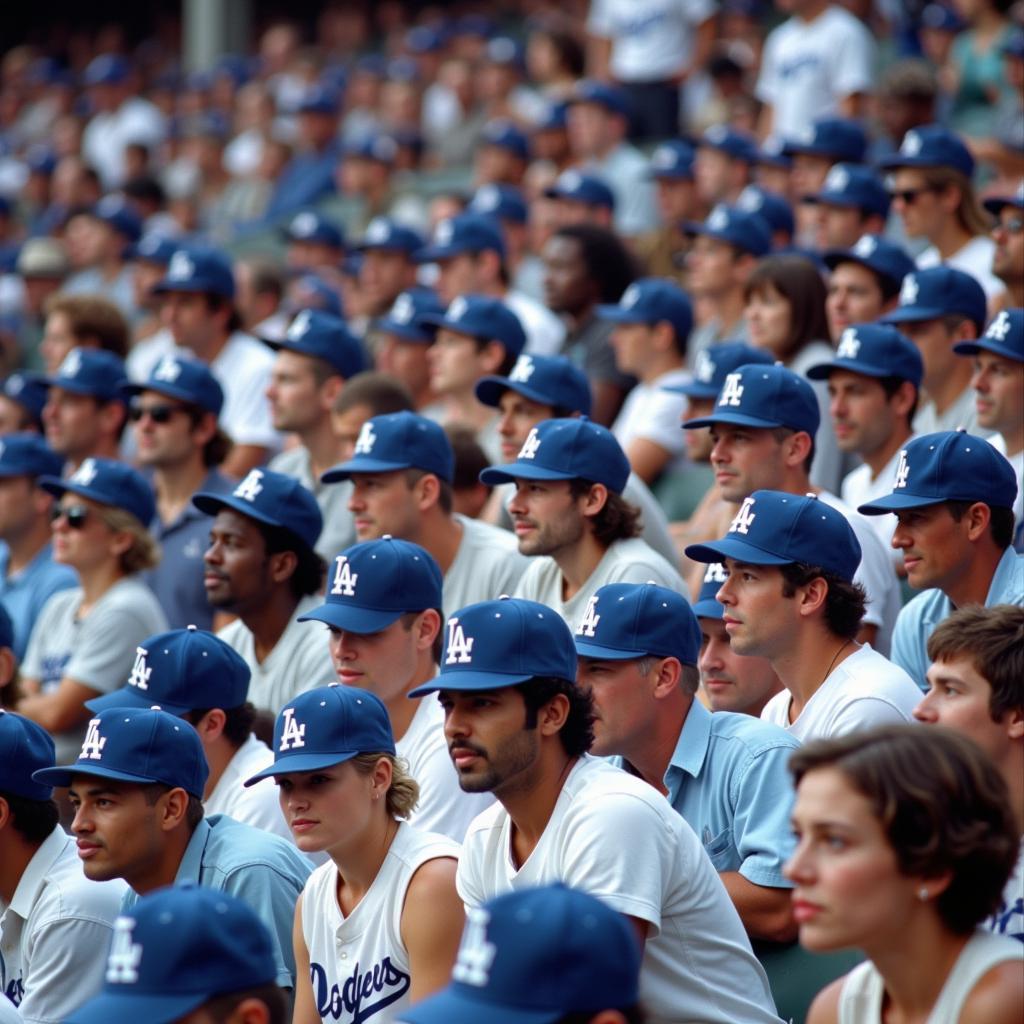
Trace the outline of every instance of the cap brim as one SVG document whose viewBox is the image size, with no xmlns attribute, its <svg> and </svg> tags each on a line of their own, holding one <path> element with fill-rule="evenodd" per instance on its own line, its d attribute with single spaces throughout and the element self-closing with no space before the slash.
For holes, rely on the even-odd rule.
<svg viewBox="0 0 1024 1024">
<path fill-rule="evenodd" d="M 938 318 L 946 315 L 950 311 L 935 307 L 906 307 L 902 309 L 898 308 L 879 318 L 880 323 L 897 323 L 923 321 Z"/>
<path fill-rule="evenodd" d="M 412 257 L 416 263 L 427 263 L 436 262 L 456 256 L 468 250 L 461 246 L 428 246 L 415 252 Z"/>
<path fill-rule="evenodd" d="M 596 308 L 597 315 L 600 319 L 615 323 L 622 323 L 639 324 L 652 322 L 649 317 L 635 310 L 625 309 L 618 305 L 607 304 L 599 304 Z"/>
<path fill-rule="evenodd" d="M 195 993 L 168 995 L 116 994 L 103 992 L 66 1017 L 67 1024 L 136 1024 L 141 1021 L 151 1024 L 173 1024 L 202 1005 L 217 993 Z"/>
<path fill-rule="evenodd" d="M 276 758 L 273 764 L 245 780 L 242 786 L 247 788 L 264 779 L 279 775 L 316 770 L 347 762 L 359 755 L 360 751 L 346 751 L 342 752 L 331 752 L 288 754 Z"/>
<path fill-rule="evenodd" d="M 794 559 L 779 556 L 763 550 L 748 542 L 728 537 L 712 543 L 691 545 L 686 547 L 684 552 L 691 560 L 707 564 L 721 562 L 726 558 L 752 565 L 763 565 L 776 566 L 792 564 Z"/>
<path fill-rule="evenodd" d="M 889 513 L 895 513 L 903 510 L 930 506 L 952 500 L 947 497 L 924 496 L 909 494 L 899 494 L 893 493 L 857 507 L 858 512 L 864 515 L 881 515 Z"/>
<path fill-rule="evenodd" d="M 83 384 L 79 384 L 72 380 L 66 380 L 54 377 L 42 377 L 42 383 L 48 388 L 56 387 L 66 392 L 73 394 L 94 397 L 102 401 L 122 401 L 121 394 L 115 394 L 109 397 L 105 396 L 94 388 Z"/>
<path fill-rule="evenodd" d="M 579 639 L 574 638 L 576 648 L 578 656 L 593 659 L 613 661 L 639 659 L 647 656 L 652 652 L 639 650 L 625 650 L 617 648 L 613 648 Z"/>
<path fill-rule="evenodd" d="M 119 781 L 144 784 L 160 781 L 151 777 L 112 769 L 101 766 L 82 765 L 77 764 L 40 769 L 33 773 L 33 781 L 39 782 L 56 787 L 66 787 L 70 785 L 72 778 L 76 775 L 94 776 Z"/>
<path fill-rule="evenodd" d="M 300 622 L 309 621 L 318 621 L 342 630 L 358 634 L 373 634 L 384 630 L 409 610 L 395 610 L 373 609 L 326 602 L 296 619 Z"/>
<path fill-rule="evenodd" d="M 407 324 L 401 324 L 387 318 L 381 318 L 374 323 L 375 329 L 386 333 L 392 334 L 404 341 L 418 344 L 429 345 L 433 343 L 434 337 L 432 333 L 417 331 L 415 327 Z"/>
<path fill-rule="evenodd" d="M 160 382 L 155 383 L 149 382 L 124 381 L 118 385 L 119 391 L 127 399 L 148 391 L 176 399 L 193 406 L 219 414 L 220 409 L 212 409 L 205 405 L 194 395 L 182 389 Z"/>
<path fill-rule="evenodd" d="M 230 509 L 250 518 L 271 526 L 287 529 L 287 526 L 261 512 L 250 502 L 236 497 L 230 494 L 218 494 L 210 492 L 197 492 L 192 499 L 192 504 L 201 511 L 209 515 L 214 516 L 224 508 Z M 295 533 L 296 539 L 302 539 Z"/>
<path fill-rule="evenodd" d="M 690 398 L 706 399 L 718 397 L 719 389 L 713 387 L 695 382 L 682 384 L 661 386 L 660 390 L 683 395 Z"/>
<path fill-rule="evenodd" d="M 99 712 L 114 708 L 148 709 L 157 706 L 168 713 L 181 717 L 189 713 L 193 708 L 167 702 L 155 696 L 145 696 L 134 686 L 126 686 L 112 692 L 85 702 L 85 707 L 94 712 Z"/>
<path fill-rule="evenodd" d="M 975 355 L 980 351 L 987 351 L 1014 362 L 1024 362 L 1024 358 L 1021 354 L 986 337 L 982 337 L 975 340 L 959 342 L 953 346 L 953 351 L 960 355 Z"/>
<path fill-rule="evenodd" d="M 836 361 L 815 365 L 805 370 L 805 376 L 812 380 L 826 380 L 834 370 L 843 370 L 858 374 L 875 378 L 893 377 L 900 376 L 880 367 L 852 360 L 850 361 Z"/>
<path fill-rule="evenodd" d="M 554 407 L 560 404 L 554 396 L 544 394 L 524 383 L 519 381 L 513 381 L 506 377 L 496 376 L 485 376 L 478 381 L 475 387 L 475 395 L 482 404 L 492 407 L 497 407 L 501 397 L 506 391 L 512 391 L 540 404 Z"/>
<path fill-rule="evenodd" d="M 555 481 L 577 479 L 576 474 L 565 471 L 548 469 L 544 467 L 518 463 L 513 463 L 495 467 L 488 467 L 480 472 L 479 479 L 486 484 L 497 484 L 513 482 L 517 479 L 544 480 Z"/>
<path fill-rule="evenodd" d="M 45 491 L 59 498 L 66 493 L 73 493 L 105 505 L 113 504 L 111 495 L 96 491 L 92 488 L 57 477 L 49 476 L 41 476 L 38 480 L 38 485 Z"/>
<path fill-rule="evenodd" d="M 696 602 L 692 607 L 692 611 L 697 618 L 703 617 L 717 619 L 723 619 L 724 607 L 721 603 L 714 599 L 707 599 Z"/>
<path fill-rule="evenodd" d="M 443 690 L 475 692 L 495 690 L 520 684 L 534 677 L 531 673 L 502 673 L 491 671 L 475 671 L 467 670 L 439 674 L 431 680 L 408 693 L 409 698 L 420 697 Z"/>
<path fill-rule="evenodd" d="M 765 428 L 769 429 L 784 426 L 781 422 L 761 418 L 734 412 L 724 412 L 685 421 L 682 425 L 683 429 L 693 429 L 711 426 L 717 423 L 726 423 L 755 428 Z"/>
<path fill-rule="evenodd" d="M 324 483 L 330 483 L 348 480 L 353 474 L 366 473 L 382 473 L 411 468 L 411 464 L 407 462 L 396 462 L 366 458 L 342 463 L 324 472 L 319 479 Z"/>
<path fill-rule="evenodd" d="M 470 998 L 452 984 L 412 1008 L 399 1012 L 396 1019 L 401 1024 L 485 1024 L 554 1024 L 565 1016 L 562 1010 L 539 1010 L 517 1007 L 497 1006 L 479 999 Z"/>
</svg>

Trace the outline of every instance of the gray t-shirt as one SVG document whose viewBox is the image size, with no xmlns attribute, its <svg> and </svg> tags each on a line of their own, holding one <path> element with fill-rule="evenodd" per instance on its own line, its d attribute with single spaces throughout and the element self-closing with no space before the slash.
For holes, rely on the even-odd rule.
<svg viewBox="0 0 1024 1024">
<path fill-rule="evenodd" d="M 443 611 L 446 619 L 467 605 L 513 593 L 521 577 L 529 565 L 529 560 L 518 552 L 518 546 L 514 536 L 507 531 L 457 514 L 454 519 L 462 526 L 463 534 L 457 553 L 444 577 L 443 586 Z"/>
</svg>

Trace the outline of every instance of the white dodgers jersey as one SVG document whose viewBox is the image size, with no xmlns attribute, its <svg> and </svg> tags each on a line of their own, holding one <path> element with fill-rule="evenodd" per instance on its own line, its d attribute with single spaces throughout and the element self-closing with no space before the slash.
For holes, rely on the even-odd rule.
<svg viewBox="0 0 1024 1024">
<path fill-rule="evenodd" d="M 410 1004 L 410 967 L 408 955 L 401 938 L 401 915 L 409 882 L 417 869 L 429 860 L 445 857 L 458 858 L 461 846 L 442 835 L 418 831 L 403 821 L 372 886 L 347 918 L 342 914 L 337 901 L 337 869 L 333 861 L 320 866 L 310 876 L 301 895 L 303 935 L 309 955 L 311 988 L 314 1002 L 321 1021 L 340 1024 L 391 1024 Z"/>
</svg>

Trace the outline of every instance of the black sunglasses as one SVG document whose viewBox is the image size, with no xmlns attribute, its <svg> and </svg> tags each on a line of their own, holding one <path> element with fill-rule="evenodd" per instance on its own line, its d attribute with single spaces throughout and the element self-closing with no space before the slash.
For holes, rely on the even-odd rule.
<svg viewBox="0 0 1024 1024">
<path fill-rule="evenodd" d="M 63 516 L 69 528 L 75 530 L 83 530 L 92 512 L 83 504 L 75 504 L 64 506 L 58 504 L 53 506 L 51 513 L 51 519 L 54 523 Z"/>
<path fill-rule="evenodd" d="M 183 407 L 167 404 L 145 405 L 133 403 L 129 409 L 129 417 L 132 422 L 140 422 L 146 414 L 158 425 L 167 424 L 176 412 L 184 412 Z"/>
<path fill-rule="evenodd" d="M 1018 217 L 1013 217 L 999 222 L 995 225 L 995 230 L 999 230 L 1004 231 L 1010 234 L 1016 234 L 1024 231 L 1024 218 Z"/>
<path fill-rule="evenodd" d="M 912 205 L 920 195 L 930 192 L 936 192 L 935 188 L 925 186 L 917 189 L 905 189 L 892 191 L 890 194 L 893 199 L 898 199 L 907 205 Z"/>
</svg>

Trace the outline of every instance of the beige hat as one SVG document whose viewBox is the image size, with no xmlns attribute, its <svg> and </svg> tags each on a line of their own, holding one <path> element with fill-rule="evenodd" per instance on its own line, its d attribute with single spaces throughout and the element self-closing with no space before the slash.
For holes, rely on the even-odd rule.
<svg viewBox="0 0 1024 1024">
<path fill-rule="evenodd" d="M 16 273 L 23 277 L 63 279 L 70 270 L 69 260 L 63 245 L 60 241 L 50 238 L 31 238 L 24 243 L 18 256 L 16 264 Z"/>
</svg>

